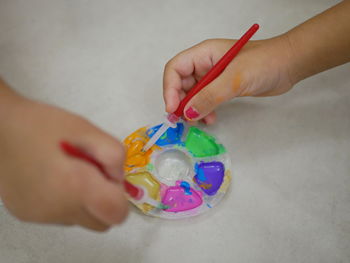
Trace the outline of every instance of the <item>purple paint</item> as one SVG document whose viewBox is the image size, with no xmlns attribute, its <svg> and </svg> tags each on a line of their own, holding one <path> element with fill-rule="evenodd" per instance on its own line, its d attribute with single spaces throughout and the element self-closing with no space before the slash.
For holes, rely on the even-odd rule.
<svg viewBox="0 0 350 263">
<path fill-rule="evenodd" d="M 196 171 L 196 175 L 194 176 L 194 180 L 197 185 L 208 195 L 215 195 L 223 182 L 224 175 L 225 173 L 225 169 L 223 163 L 216 161 L 212 161 L 214 162 L 202 162 L 196 165 L 195 167 Z"/>
</svg>

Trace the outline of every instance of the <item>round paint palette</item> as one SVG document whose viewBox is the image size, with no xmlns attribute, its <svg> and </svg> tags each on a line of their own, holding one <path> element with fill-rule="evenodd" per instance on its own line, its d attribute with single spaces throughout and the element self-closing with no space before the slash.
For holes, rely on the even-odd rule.
<svg viewBox="0 0 350 263">
<path fill-rule="evenodd" d="M 124 141 L 127 151 L 127 156 L 125 164 L 126 180 L 135 185 L 144 188 L 149 197 L 160 202 L 168 208 L 166 209 L 160 209 L 145 203 L 137 203 L 132 199 L 130 199 L 141 211 L 148 215 L 164 218 L 174 219 L 194 216 L 209 210 L 217 204 L 225 194 L 230 184 L 231 179 L 230 160 L 223 145 L 218 142 L 215 137 L 202 130 L 197 127 L 178 122 L 175 128 L 169 128 L 147 152 L 142 152 L 143 147 L 149 139 L 154 135 L 161 125 L 150 127 L 143 127 L 128 136 Z"/>
</svg>

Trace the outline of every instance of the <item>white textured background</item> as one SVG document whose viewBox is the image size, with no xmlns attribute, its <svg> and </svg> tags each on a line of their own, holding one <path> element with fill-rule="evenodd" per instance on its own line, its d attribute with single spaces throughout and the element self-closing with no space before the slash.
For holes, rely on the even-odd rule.
<svg viewBox="0 0 350 263">
<path fill-rule="evenodd" d="M 209 129 L 224 141 L 232 156 L 234 176 L 233 185 L 227 199 L 210 213 L 196 218 L 174 222 L 144 217 L 133 209 L 126 223 L 104 234 L 97 234 L 77 228 L 68 228 L 20 223 L 0 207 L 0 262 L 56 263 L 61 262 L 87 263 L 132 262 L 230 262 L 295 263 L 350 262 L 350 66 L 348 64 L 309 79 L 297 85 L 294 90 L 280 97 L 259 99 L 238 99 L 219 110 L 220 123 Z M 207 38 L 219 37 L 228 38 L 238 37 L 255 21 L 262 26 L 255 38 L 265 38 L 279 34 L 337 2 L 328 0 L 190 0 L 165 1 L 161 0 L 134 1 L 130 0 L 75 0 L 0 0 L 0 75 L 16 89 L 28 96 L 58 105 L 84 115 L 109 132 L 120 138 L 142 125 L 159 121 L 164 108 L 161 94 L 163 65 L 176 53 Z"/>
</svg>

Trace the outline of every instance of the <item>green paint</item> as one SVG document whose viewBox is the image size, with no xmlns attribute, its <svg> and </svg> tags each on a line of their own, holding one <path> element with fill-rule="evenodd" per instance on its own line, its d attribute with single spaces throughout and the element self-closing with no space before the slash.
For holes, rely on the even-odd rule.
<svg viewBox="0 0 350 263">
<path fill-rule="evenodd" d="M 167 132 L 165 132 L 160 138 L 161 140 L 165 140 L 167 137 Z"/>
<path fill-rule="evenodd" d="M 165 205 L 162 203 L 160 203 L 157 208 L 160 209 L 165 210 L 169 208 L 169 206 Z"/>
<path fill-rule="evenodd" d="M 215 139 L 214 137 L 195 127 L 190 127 L 188 134 L 186 139 L 185 146 L 193 155 L 195 157 L 205 157 L 217 155 L 226 152 L 225 147 L 221 144 L 217 144 Z"/>
<path fill-rule="evenodd" d="M 154 165 L 150 163 L 148 163 L 147 166 L 147 170 L 149 171 L 153 171 L 154 169 Z"/>
</svg>

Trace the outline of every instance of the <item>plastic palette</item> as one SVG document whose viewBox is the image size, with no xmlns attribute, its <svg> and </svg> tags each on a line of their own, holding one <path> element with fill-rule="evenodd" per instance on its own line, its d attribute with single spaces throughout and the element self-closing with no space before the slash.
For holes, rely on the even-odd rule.
<svg viewBox="0 0 350 263">
<path fill-rule="evenodd" d="M 225 194 L 230 184 L 231 178 L 231 167 L 229 157 L 223 145 L 219 143 L 215 137 L 202 130 L 194 126 L 188 126 L 186 123 L 178 122 L 176 128 L 169 128 L 165 134 L 146 153 L 142 152 L 142 148 L 152 135 L 159 129 L 160 125 L 152 127 L 143 127 L 128 136 L 124 141 L 127 151 L 127 156 L 125 166 L 126 180 L 135 185 L 141 186 L 148 193 L 149 197 L 162 203 L 169 208 L 164 210 L 158 209 L 148 204 L 133 203 L 144 213 L 153 216 L 163 218 L 174 219 L 188 217 L 197 215 L 209 210 L 213 207 L 218 204 Z"/>
</svg>

